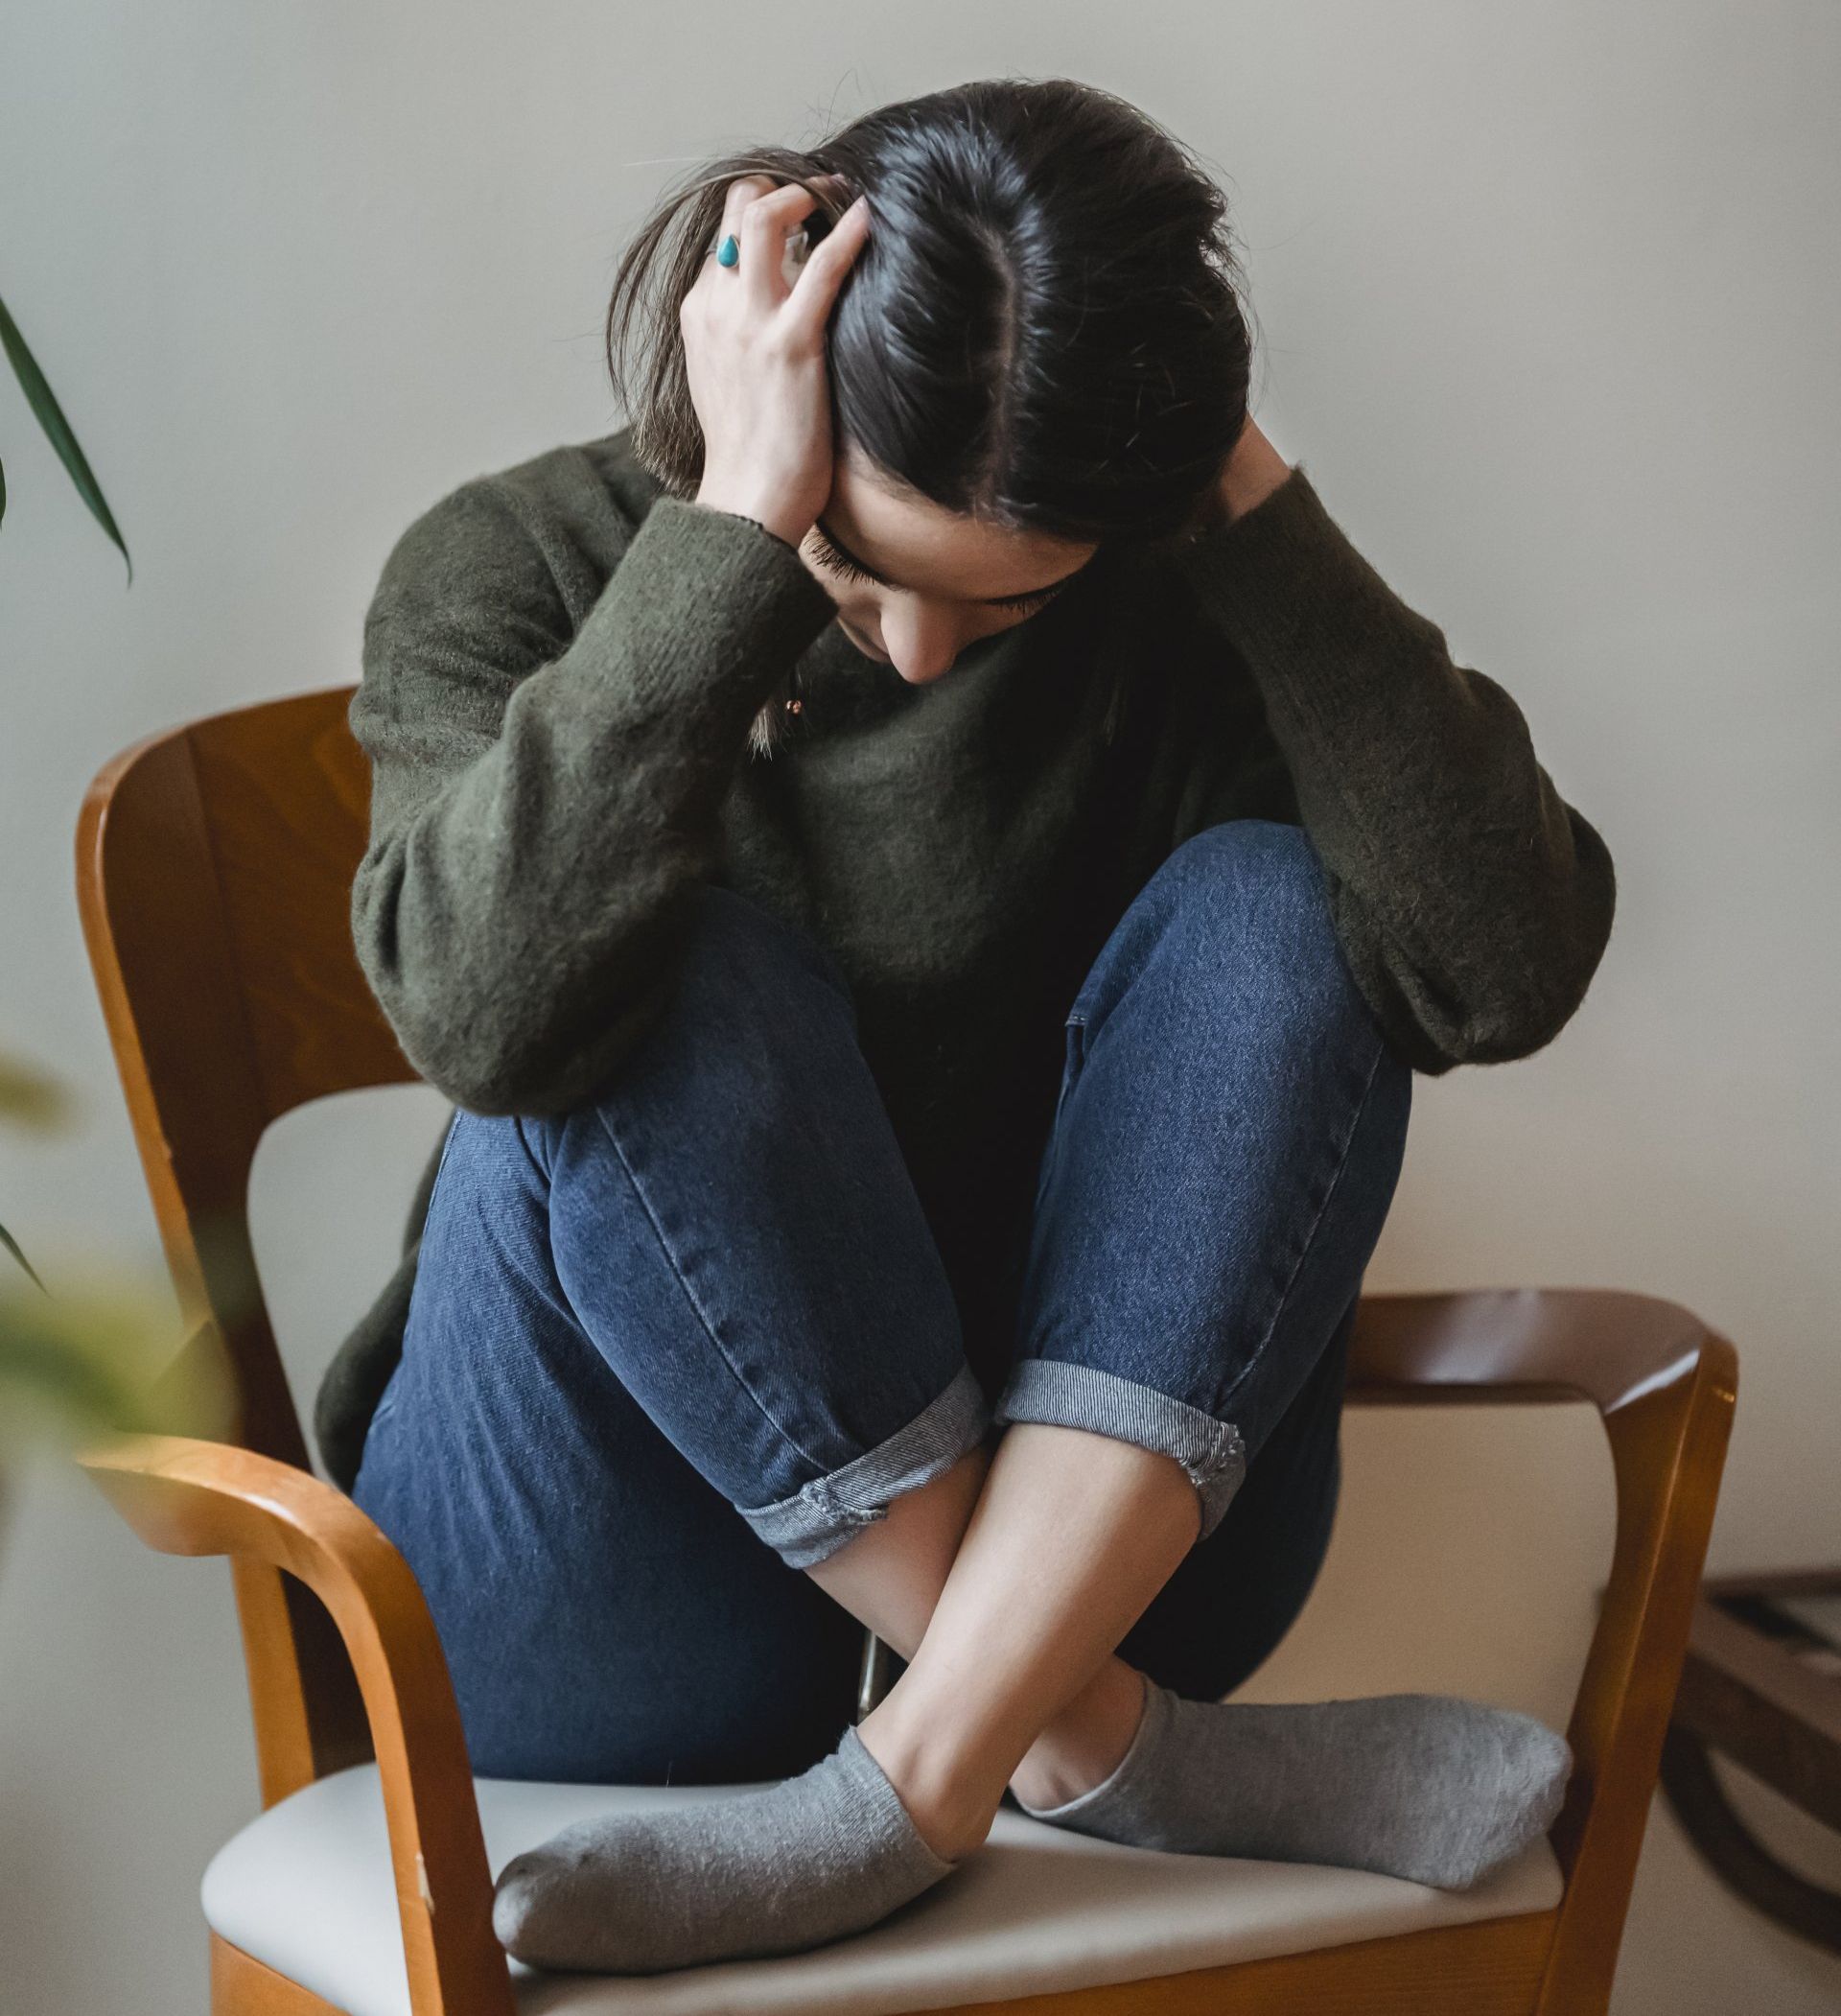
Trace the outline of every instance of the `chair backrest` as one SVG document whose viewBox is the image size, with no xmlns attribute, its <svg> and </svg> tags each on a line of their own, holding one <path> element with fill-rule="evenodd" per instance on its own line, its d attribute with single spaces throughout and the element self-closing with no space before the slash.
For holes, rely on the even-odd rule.
<svg viewBox="0 0 1841 2016">
<path fill-rule="evenodd" d="M 287 1111 L 327 1093 L 414 1079 L 357 964 L 350 925 L 351 884 L 368 837 L 369 766 L 346 720 L 351 686 L 241 707 L 155 735 L 124 751 L 98 773 L 82 807 L 77 838 L 77 889 L 84 934 L 191 1351 L 226 1360 L 242 1445 L 306 1470 L 312 1467 L 256 1268 L 248 1223 L 248 1178 L 262 1133 Z M 302 1582 L 257 1561 L 233 1561 L 265 1806 L 372 1751 L 357 1680 L 330 1616 Z"/>
<path fill-rule="evenodd" d="M 78 831 L 78 894 L 85 935 L 158 1224 L 188 1331 L 212 1323 L 227 1345 L 244 1445 L 309 1467 L 300 1418 L 288 1392 L 248 1236 L 247 1179 L 263 1131 L 287 1111 L 324 1094 L 414 1078 L 356 962 L 350 922 L 351 886 L 368 836 L 368 766 L 345 718 L 353 689 L 342 687 L 241 707 L 151 737 L 102 769 L 86 795 Z"/>
</svg>

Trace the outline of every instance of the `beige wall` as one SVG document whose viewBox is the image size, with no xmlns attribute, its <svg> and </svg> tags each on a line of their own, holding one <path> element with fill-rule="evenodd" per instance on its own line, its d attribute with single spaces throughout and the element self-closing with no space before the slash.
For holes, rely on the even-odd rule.
<svg viewBox="0 0 1841 2016">
<path fill-rule="evenodd" d="M 85 1088 L 84 1126 L 64 1145 L 0 1150 L 0 1215 L 48 1265 L 90 1248 L 151 1261 L 151 1232 L 70 897 L 70 832 L 87 778 L 130 738 L 193 714 L 355 676 L 360 618 L 387 544 L 414 513 L 459 479 L 614 425 L 597 362 L 599 315 L 617 248 L 678 165 L 748 137 L 815 138 L 827 117 L 981 74 L 1077 75 L 1138 101 L 1230 177 L 1267 343 L 1256 411 L 1387 578 L 1522 702 L 1553 775 L 1609 838 L 1622 902 L 1605 968 L 1578 1021 L 1535 1061 L 1421 1082 L 1409 1167 L 1375 1284 L 1614 1283 L 1680 1299 L 1738 1341 L 1744 1387 L 1715 1558 L 1724 1566 L 1832 1559 L 1841 1272 L 1836 601 L 1839 20 L 1810 5 L 1171 4 L 1144 12 L 1098 5 L 649 10 L 585 5 L 72 5 L 12 10 L 0 47 L 1 287 L 88 445 L 136 554 L 132 590 L 7 387 L 0 433 L 12 497 L 0 542 L 0 809 L 8 955 L 0 965 L 0 1036 Z M 0 1997 L 19 2016 L 200 2005 L 199 1868 L 255 1798 L 224 1571 L 144 1557 L 80 1482 L 41 1473 L 24 1495 L 0 1567 Z M 1590 1424 L 1564 1415 L 1353 1424 L 1349 1502 L 1324 1587 L 1261 1690 L 1446 1685 L 1562 1713 L 1603 1556 L 1605 1495 Z M 338 1102 L 289 1121 L 257 1171 L 258 1231 L 301 1392 L 375 1279 L 441 1106 L 422 1089 Z M 1659 1814 L 1651 1831 L 1618 2002 L 1620 2016 L 1836 2008 L 1841 1972 L 1727 1899 Z M 1805 1858 L 1823 1846 L 1774 1809 L 1763 1817 Z"/>
</svg>

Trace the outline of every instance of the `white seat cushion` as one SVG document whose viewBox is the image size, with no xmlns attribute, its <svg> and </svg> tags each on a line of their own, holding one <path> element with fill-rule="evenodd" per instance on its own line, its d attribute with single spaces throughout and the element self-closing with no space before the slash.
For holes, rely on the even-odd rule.
<svg viewBox="0 0 1841 2016">
<path fill-rule="evenodd" d="M 870 1932 L 805 1954 L 640 1978 L 536 1973 L 512 1963 L 521 2013 L 571 2016 L 724 2016 L 724 2011 L 804 2016 L 877 2016 L 1130 1981 L 1555 1907 L 1563 1886 L 1545 1840 L 1470 1893 L 1449 1893 L 1384 1876 L 1315 1866 L 1121 1849 L 1001 1811 L 987 1847 L 945 1882 Z M 202 1880 L 204 1916 L 221 1938 L 353 2016 L 408 2016 L 409 2001 L 377 1769 L 369 1764 L 323 1779 L 265 1812 L 218 1851 Z M 744 1788 L 625 1788 L 478 1779 L 476 1787 L 492 1872 L 566 1824 L 598 1813 L 706 1801 Z"/>
</svg>

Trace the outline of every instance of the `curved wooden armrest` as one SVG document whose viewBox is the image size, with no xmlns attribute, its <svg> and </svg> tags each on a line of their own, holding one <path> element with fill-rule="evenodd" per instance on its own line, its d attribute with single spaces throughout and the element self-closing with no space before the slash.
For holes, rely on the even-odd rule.
<svg viewBox="0 0 1841 2016">
<path fill-rule="evenodd" d="M 1351 1398 L 1367 1402 L 1514 1401 L 1586 1398 L 1608 1418 L 1646 1395 L 1691 1381 L 1704 1370 L 1729 1390 L 1736 1386 L 1736 1361 L 1732 1346 L 1683 1305 L 1622 1290 L 1519 1289 L 1363 1295 L 1354 1333 L 1350 1370 Z"/>
<path fill-rule="evenodd" d="M 284 1570 L 311 1588 L 332 1615 L 352 1662 L 369 1723 L 379 1766 L 413 2005 L 418 2012 L 467 2012 L 467 2016 L 511 2016 L 513 2004 L 504 1953 L 490 1929 L 491 1884 L 463 1733 L 445 1659 L 425 1601 L 402 1555 L 351 1500 L 309 1473 L 239 1447 L 172 1437 L 131 1437 L 89 1445 L 76 1458 L 148 1546 L 175 1555 L 222 1555 Z"/>
</svg>

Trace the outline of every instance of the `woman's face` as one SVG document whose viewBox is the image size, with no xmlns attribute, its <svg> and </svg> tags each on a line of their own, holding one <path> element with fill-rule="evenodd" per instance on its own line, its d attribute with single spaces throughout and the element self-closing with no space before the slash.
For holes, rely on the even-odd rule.
<svg viewBox="0 0 1841 2016">
<path fill-rule="evenodd" d="M 1099 549 L 1037 534 L 1000 529 L 886 487 L 848 452 L 836 460 L 830 499 L 800 548 L 802 558 L 838 604 L 840 627 L 861 652 L 893 664 L 902 678 L 919 686 L 944 675 L 968 644 L 1021 622 L 1053 600 L 1060 583 L 1080 571 Z"/>
</svg>

